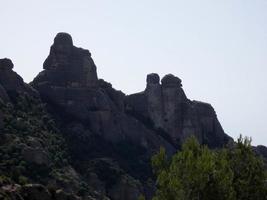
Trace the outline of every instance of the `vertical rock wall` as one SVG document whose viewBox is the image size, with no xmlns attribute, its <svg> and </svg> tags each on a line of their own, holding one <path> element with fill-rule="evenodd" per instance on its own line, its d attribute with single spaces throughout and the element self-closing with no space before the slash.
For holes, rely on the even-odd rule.
<svg viewBox="0 0 267 200">
<path fill-rule="evenodd" d="M 143 92 L 127 96 L 125 100 L 126 109 L 130 114 L 134 113 L 141 122 L 143 117 L 151 121 L 154 129 L 158 130 L 159 129 L 164 131 L 174 144 L 180 144 L 188 137 L 192 135 L 196 136 L 200 142 L 207 144 L 213 147 L 221 146 L 228 142 L 229 138 L 224 132 L 218 120 L 215 112 L 211 105 L 209 104 L 196 101 L 192 101 L 187 98 L 182 88 L 181 80 L 173 75 L 169 74 L 163 77 L 160 84 L 158 74 L 153 73 L 148 75 L 147 76 L 147 85 L 145 91 Z M 139 102 L 143 102 L 141 107 Z"/>
</svg>

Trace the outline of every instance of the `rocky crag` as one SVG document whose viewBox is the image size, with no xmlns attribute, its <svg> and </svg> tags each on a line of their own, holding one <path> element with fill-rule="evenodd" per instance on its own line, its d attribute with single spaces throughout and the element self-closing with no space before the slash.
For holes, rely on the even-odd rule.
<svg viewBox="0 0 267 200">
<path fill-rule="evenodd" d="M 200 142 L 214 148 L 222 147 L 233 140 L 223 130 L 211 105 L 203 102 L 188 100 L 182 88 L 181 80 L 176 76 L 169 74 L 161 78 L 155 73 L 147 75 L 147 84 L 144 91 L 136 94 L 128 95 L 114 89 L 110 83 L 98 78 L 96 67 L 89 51 L 74 46 L 71 36 L 66 33 L 59 33 L 55 38 L 49 54 L 43 65 L 44 70 L 29 84 L 24 83 L 22 78 L 12 70 L 13 66 L 11 59 L 0 59 L 0 165 L 0 199 L 6 197 L 13 199 L 36 199 L 42 192 L 45 199 L 89 199 L 136 200 L 141 193 L 146 195 L 149 199 L 154 187 L 154 183 L 150 165 L 150 158 L 162 145 L 170 155 L 177 151 L 184 140 L 194 134 Z M 265 147 L 259 146 L 258 152 L 267 155 Z"/>
</svg>

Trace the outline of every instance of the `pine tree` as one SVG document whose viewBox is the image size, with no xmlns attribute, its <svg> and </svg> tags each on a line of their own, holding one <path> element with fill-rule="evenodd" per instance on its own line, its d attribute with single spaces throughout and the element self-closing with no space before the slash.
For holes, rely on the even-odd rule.
<svg viewBox="0 0 267 200">
<path fill-rule="evenodd" d="M 157 179 L 157 190 L 153 200 L 248 200 L 252 199 L 259 200 L 266 200 L 266 172 L 262 161 L 253 151 L 251 145 L 251 141 L 247 138 L 240 137 L 233 148 L 218 150 L 211 150 L 206 146 L 200 145 L 196 139 L 193 137 L 187 140 L 184 144 L 181 151 L 178 152 L 169 160 L 166 155 L 165 151 L 162 147 L 159 153 L 152 157 L 152 166 Z"/>
</svg>

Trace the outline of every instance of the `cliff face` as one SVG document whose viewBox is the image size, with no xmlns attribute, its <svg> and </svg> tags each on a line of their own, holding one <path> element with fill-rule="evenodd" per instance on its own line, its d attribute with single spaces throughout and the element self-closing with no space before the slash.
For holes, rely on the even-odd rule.
<svg viewBox="0 0 267 200">
<path fill-rule="evenodd" d="M 98 80 L 95 65 L 88 50 L 84 50 L 73 46 L 71 36 L 65 33 L 59 33 L 56 37 L 54 43 L 51 48 L 50 53 L 44 64 L 44 69 L 33 81 L 31 85 L 38 91 L 45 102 L 49 103 L 53 110 L 59 109 L 65 114 L 58 117 L 63 121 L 68 121 L 68 124 L 64 125 L 64 129 L 71 132 L 78 127 L 83 127 L 84 130 L 90 134 L 102 137 L 107 141 L 114 143 L 124 142 L 126 141 L 138 145 L 143 148 L 152 153 L 152 150 L 158 149 L 161 144 L 171 151 L 172 147 L 159 136 L 155 134 L 134 118 L 128 115 L 124 111 L 124 100 L 125 96 L 123 93 L 112 88 L 111 84 L 107 83 L 103 80 Z"/>
<path fill-rule="evenodd" d="M 173 154 L 187 137 L 195 135 L 200 142 L 215 148 L 221 147 L 233 139 L 225 134 L 218 120 L 214 110 L 210 104 L 188 100 L 182 88 L 181 80 L 173 75 L 166 75 L 162 79 L 155 73 L 147 75 L 147 85 L 143 92 L 127 96 L 123 93 L 114 89 L 110 83 L 98 78 L 96 67 L 89 51 L 74 46 L 71 36 L 66 33 L 59 33 L 55 38 L 49 54 L 43 65 L 44 70 L 29 84 L 24 83 L 22 78 L 12 70 L 13 65 L 10 59 L 0 59 L 0 131 L 1 135 L 0 146 L 0 161 L 12 160 L 12 162 L 0 163 L 0 172 L 9 177 L 14 173 L 12 166 L 23 163 L 24 170 L 18 172 L 22 175 L 22 179 L 27 178 L 28 182 L 39 182 L 46 186 L 54 186 L 57 190 L 63 187 L 65 191 L 97 199 L 135 200 L 142 192 L 149 197 L 153 187 L 151 180 L 150 157 L 162 146 L 166 149 L 169 155 Z M 14 152 L 6 149 L 11 145 L 16 147 Z M 4 155 L 9 151 L 8 158 Z M 29 170 L 36 173 L 28 174 Z M 38 179 L 38 173 L 43 174 Z"/>
<path fill-rule="evenodd" d="M 161 138 L 156 138 L 153 129 L 161 129 L 171 141 L 173 143 L 178 145 L 187 137 L 191 135 L 196 135 L 200 141 L 214 147 L 218 147 L 223 145 L 228 142 L 228 138 L 217 119 L 216 115 L 211 105 L 187 99 L 182 87 L 180 78 L 170 75 L 163 77 L 160 84 L 158 74 L 149 74 L 147 77 L 147 87 L 143 93 L 126 96 L 121 92 L 114 90 L 111 85 L 102 80 L 98 80 L 95 65 L 88 50 L 84 50 L 73 46 L 72 37 L 65 33 L 59 33 L 55 38 L 54 43 L 51 47 L 50 53 L 44 64 L 44 71 L 37 76 L 32 83 L 32 86 L 37 89 L 45 101 L 63 109 L 67 113 L 89 126 L 90 132 L 103 136 L 106 139 L 115 142 L 127 139 L 144 146 L 146 149 L 148 143 L 154 142 L 158 144 Z M 150 127 L 142 125 L 145 123 L 142 119 L 152 122 Z M 129 126 L 134 127 L 129 130 Z"/>
<path fill-rule="evenodd" d="M 192 101 L 187 98 L 182 88 L 181 80 L 179 78 L 169 74 L 163 77 L 159 84 L 160 77 L 154 73 L 147 75 L 147 85 L 145 91 L 137 94 L 133 94 L 126 97 L 126 111 L 140 118 L 146 119 L 152 122 L 152 126 L 156 129 L 163 130 L 173 143 L 177 145 L 181 144 L 185 139 L 192 135 L 195 135 L 201 143 L 206 144 L 213 148 L 222 146 L 229 142 L 230 137 L 225 134 L 218 120 L 214 110 L 210 104 L 197 101 Z"/>
</svg>

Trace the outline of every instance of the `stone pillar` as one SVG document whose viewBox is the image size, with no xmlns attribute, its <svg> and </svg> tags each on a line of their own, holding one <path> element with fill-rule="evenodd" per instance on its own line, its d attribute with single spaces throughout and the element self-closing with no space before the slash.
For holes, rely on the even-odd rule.
<svg viewBox="0 0 267 200">
<path fill-rule="evenodd" d="M 97 76 L 96 67 L 89 51 L 84 49 L 75 47 L 72 40 L 71 36 L 67 33 L 58 33 L 55 38 L 53 44 L 50 49 L 50 53 L 44 63 L 43 68 L 45 69 L 45 73 L 49 80 L 54 85 L 66 87 L 94 87 L 98 86 L 98 78 Z"/>
<path fill-rule="evenodd" d="M 170 135 L 174 140 L 175 141 L 182 133 L 183 109 L 183 104 L 186 100 L 186 97 L 182 88 L 180 87 L 182 86 L 181 81 L 179 78 L 174 76 L 174 75 L 169 74 L 165 76 L 164 76 L 161 81 L 162 85 L 162 90 L 163 108 L 163 112 L 164 130 L 170 134 Z"/>
<path fill-rule="evenodd" d="M 163 122 L 162 118 L 163 114 L 162 99 L 162 95 L 161 86 L 159 82 L 160 78 L 158 74 L 153 73 L 147 75 L 147 80 L 146 78 L 147 84 L 145 94 L 147 99 L 148 107 L 148 111 L 150 119 L 153 121 L 155 129 L 156 128 L 163 128 Z"/>
</svg>

